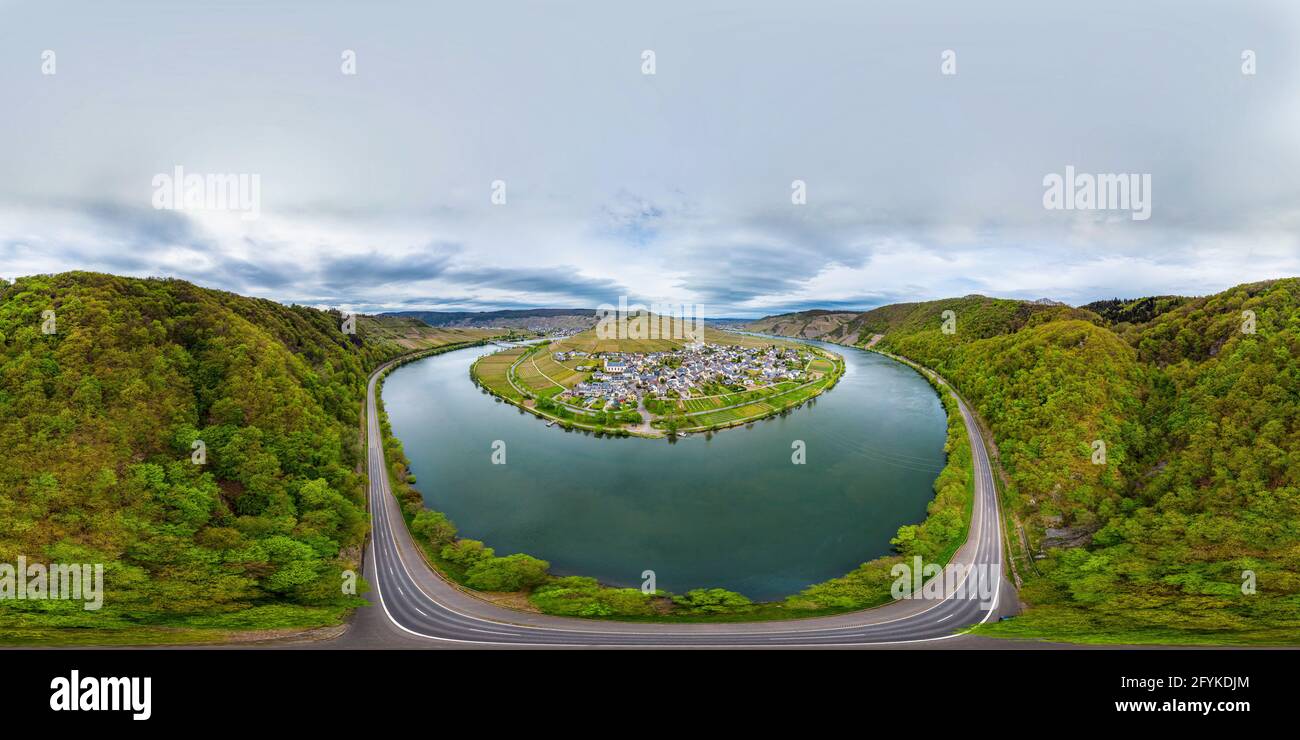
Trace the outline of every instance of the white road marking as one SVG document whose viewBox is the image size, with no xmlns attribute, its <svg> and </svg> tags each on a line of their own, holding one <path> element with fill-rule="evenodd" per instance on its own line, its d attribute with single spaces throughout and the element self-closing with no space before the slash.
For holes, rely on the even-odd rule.
<svg viewBox="0 0 1300 740">
<path fill-rule="evenodd" d="M 484 633 L 489 634 L 500 635 L 504 636 L 513 637 L 518 636 L 513 633 L 509 633 L 490 630 L 486 630 L 477 628 L 468 628 L 472 631 Z"/>
</svg>

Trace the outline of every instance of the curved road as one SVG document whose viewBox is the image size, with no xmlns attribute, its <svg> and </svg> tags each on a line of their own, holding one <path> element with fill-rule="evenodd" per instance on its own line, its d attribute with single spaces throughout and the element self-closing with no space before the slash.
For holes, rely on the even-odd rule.
<svg viewBox="0 0 1300 740">
<path fill-rule="evenodd" d="M 369 501 L 373 530 L 364 574 L 372 585 L 371 607 L 360 609 L 342 643 L 360 647 L 539 647 L 552 646 L 705 647 L 860 646 L 881 645 L 948 646 L 977 639 L 957 634 L 963 627 L 1015 612 L 1018 602 L 1013 588 L 1003 575 L 1002 530 L 990 466 L 978 427 L 965 403 L 958 400 L 972 443 L 976 474 L 975 497 L 968 539 L 952 558 L 954 563 L 983 566 L 995 575 L 985 593 L 993 592 L 990 600 L 950 593 L 928 600 L 899 600 L 877 608 L 835 616 L 783 621 L 713 624 L 648 624 L 567 618 L 517 611 L 486 602 L 436 575 L 423 560 L 406 527 L 388 481 L 376 402 L 376 382 L 387 364 L 370 377 L 367 394 L 368 468 L 370 475 Z M 959 591 L 974 591 L 975 576 L 967 577 Z"/>
</svg>

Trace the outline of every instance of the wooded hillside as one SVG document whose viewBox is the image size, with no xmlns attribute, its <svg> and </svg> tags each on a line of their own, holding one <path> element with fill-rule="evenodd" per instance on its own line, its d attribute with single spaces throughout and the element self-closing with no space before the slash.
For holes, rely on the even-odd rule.
<svg viewBox="0 0 1300 740">
<path fill-rule="evenodd" d="M 876 348 L 907 356 L 944 374 L 975 406 L 992 429 L 1007 477 L 1005 499 L 1026 537 L 1030 558 L 1020 566 L 1027 583 L 1020 595 L 1033 607 L 1018 619 L 985 628 L 997 633 L 1085 640 L 1212 642 L 1224 640 L 1292 641 L 1300 619 L 1300 279 L 1286 279 L 1242 286 L 1205 298 L 1161 297 L 1108 301 L 1077 308 L 976 297 L 876 308 L 844 323 L 861 345 L 873 334 L 884 334 Z M 946 310 L 953 311 L 951 333 L 943 332 Z"/>
<path fill-rule="evenodd" d="M 357 568 L 366 525 L 360 415 L 367 375 L 379 362 L 407 350 L 378 333 L 379 323 L 362 317 L 353 335 L 343 332 L 341 314 L 204 289 L 179 280 L 135 279 L 88 273 L 68 273 L 0 284 L 0 562 L 34 561 L 106 564 L 104 607 L 92 612 L 71 601 L 6 600 L 0 606 L 0 634 L 57 626 L 102 629 L 144 625 L 246 628 L 310 626 L 335 622 L 357 600 L 344 592 L 342 571 Z"/>
</svg>

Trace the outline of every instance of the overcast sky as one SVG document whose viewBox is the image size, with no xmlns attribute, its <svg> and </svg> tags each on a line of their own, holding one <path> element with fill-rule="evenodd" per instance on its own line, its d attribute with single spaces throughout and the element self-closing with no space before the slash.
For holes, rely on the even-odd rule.
<svg viewBox="0 0 1300 740">
<path fill-rule="evenodd" d="M 129 275 L 167 275 L 276 300 L 359 309 L 484 309 L 660 301 L 701 304 L 710 316 L 749 316 L 814 307 L 852 308 L 973 293 L 1080 303 L 1104 297 L 1215 292 L 1238 283 L 1300 273 L 1300 2 L 1016 2 L 591 2 L 409 3 L 0 3 L 0 277 L 85 268 Z M 1043 177 L 1068 165 L 1083 173 L 1142 173 L 1151 175 L 1151 217 L 1139 222 L 1126 211 L 1047 210 Z M 178 166 L 188 173 L 257 174 L 261 185 L 257 219 L 227 211 L 154 209 L 154 177 Z M 793 180 L 806 182 L 807 204 L 791 203 Z M 343 74 L 343 51 L 355 51 L 356 75 Z M 943 75 L 944 50 L 955 52 L 956 75 Z M 1242 74 L 1244 50 L 1254 51 L 1255 75 Z M 654 75 L 643 74 L 644 50 L 654 50 Z M 490 201 L 497 180 L 505 182 L 505 204 Z"/>
</svg>

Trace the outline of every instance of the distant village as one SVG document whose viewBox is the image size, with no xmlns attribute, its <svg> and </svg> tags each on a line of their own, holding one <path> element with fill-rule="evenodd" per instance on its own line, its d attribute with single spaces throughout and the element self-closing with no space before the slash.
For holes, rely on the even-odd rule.
<svg viewBox="0 0 1300 740">
<path fill-rule="evenodd" d="M 558 363 L 581 362 L 573 368 L 580 372 L 591 372 L 590 379 L 580 383 L 561 397 L 562 401 L 580 401 L 587 405 L 602 399 L 606 408 L 637 404 L 640 398 L 685 398 L 709 395 L 708 387 L 714 385 L 725 386 L 729 389 L 749 389 L 787 381 L 804 380 L 805 367 L 812 357 L 807 351 L 769 347 L 757 348 L 694 342 L 678 350 L 647 353 L 589 353 L 578 351 L 552 353 Z"/>
<path fill-rule="evenodd" d="M 556 328 L 552 328 L 540 326 L 529 326 L 526 330 L 538 335 L 543 335 L 552 341 L 573 336 L 585 330 L 585 327 Z"/>
</svg>

